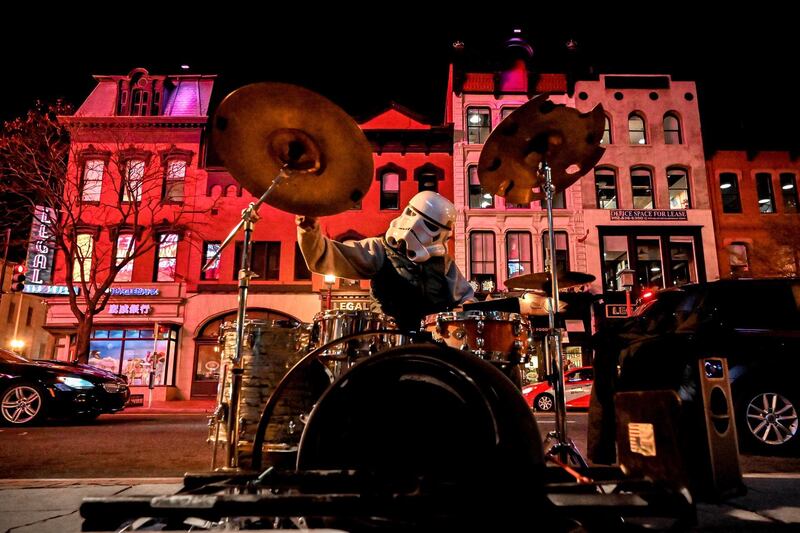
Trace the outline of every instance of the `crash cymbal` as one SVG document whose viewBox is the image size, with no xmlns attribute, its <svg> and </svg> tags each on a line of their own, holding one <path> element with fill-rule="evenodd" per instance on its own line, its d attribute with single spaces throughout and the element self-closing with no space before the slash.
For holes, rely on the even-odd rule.
<svg viewBox="0 0 800 533">
<path fill-rule="evenodd" d="M 373 163 L 371 146 L 355 121 L 340 108 L 322 96 L 301 87 L 279 83 L 258 83 L 245 86 L 229 94 L 218 107 L 212 123 L 211 144 L 227 169 L 253 196 L 260 197 L 286 164 L 290 174 L 273 189 L 265 202 L 279 209 L 300 215 L 321 216 L 342 212 L 354 206 L 367 193 L 373 178 Z"/>
<path fill-rule="evenodd" d="M 524 315 L 547 316 L 549 312 L 551 299 L 539 293 L 533 292 L 529 292 L 520 297 L 520 312 Z M 563 301 L 559 301 L 558 312 L 566 311 L 567 303 Z"/>
<path fill-rule="evenodd" d="M 505 280 L 506 287 L 510 289 L 530 289 L 549 292 L 551 284 L 551 276 L 549 272 L 537 272 L 518 276 Z M 560 290 L 582 285 L 589 283 L 595 280 L 595 276 L 586 273 L 569 271 L 560 271 L 558 274 L 558 284 Z"/>
<path fill-rule="evenodd" d="M 562 104 L 553 104 L 544 93 L 532 99 L 505 118 L 491 134 L 484 145 L 480 155 L 478 173 L 480 183 L 489 193 L 504 197 L 508 203 L 525 204 L 543 196 L 542 192 L 536 193 L 531 189 L 543 186 L 544 178 L 539 169 L 542 160 L 546 160 L 551 169 L 552 182 L 556 192 L 566 189 L 597 164 L 605 150 L 600 144 L 604 129 L 605 116 L 601 105 L 597 105 L 592 111 L 584 113 Z"/>
</svg>

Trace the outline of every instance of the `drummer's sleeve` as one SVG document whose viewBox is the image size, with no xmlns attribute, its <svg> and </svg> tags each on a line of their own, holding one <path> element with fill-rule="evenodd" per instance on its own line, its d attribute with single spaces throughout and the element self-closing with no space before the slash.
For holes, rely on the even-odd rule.
<svg viewBox="0 0 800 533">
<path fill-rule="evenodd" d="M 461 273 L 454 261 L 450 261 L 450 265 L 446 275 L 453 299 L 456 305 L 461 305 L 465 303 L 470 303 L 475 301 L 474 291 L 472 287 Z"/>
<path fill-rule="evenodd" d="M 385 253 L 378 238 L 370 238 L 359 241 L 350 241 L 343 243 L 325 237 L 321 232 L 319 222 L 315 221 L 312 227 L 308 228 L 298 227 L 297 233 L 298 243 L 307 265 L 311 271 L 321 274 L 332 274 L 338 277 L 350 279 L 370 279 L 379 271 L 385 258 Z"/>
</svg>

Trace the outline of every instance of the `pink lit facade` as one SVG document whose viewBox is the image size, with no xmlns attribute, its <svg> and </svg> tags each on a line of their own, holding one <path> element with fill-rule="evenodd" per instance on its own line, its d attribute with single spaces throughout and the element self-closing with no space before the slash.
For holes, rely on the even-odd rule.
<svg viewBox="0 0 800 533">
<path fill-rule="evenodd" d="M 670 76 L 602 75 L 595 81 L 576 82 L 574 106 L 584 112 L 602 103 L 607 116 L 607 129 L 604 141 L 606 152 L 594 171 L 584 176 L 580 181 L 585 238 L 587 271 L 598 277 L 591 291 L 608 295 L 610 300 L 623 289 L 620 272 L 625 269 L 635 270 L 633 293 L 635 299 L 643 288 L 664 288 L 695 281 L 719 279 L 712 211 L 709 196 L 695 82 L 672 80 Z"/>
<path fill-rule="evenodd" d="M 127 375 L 134 394 L 146 394 L 146 375 L 143 365 L 150 353 L 164 353 L 154 392 L 154 400 L 212 397 L 216 394 L 219 324 L 236 319 L 238 262 L 235 244 L 224 250 L 217 266 L 203 274 L 201 267 L 240 219 L 241 211 L 254 199 L 224 168 L 214 165 L 206 141 L 210 98 L 216 77 L 199 75 L 159 76 L 139 68 L 124 76 L 96 76 L 97 86 L 73 116 L 64 118 L 74 129 L 69 172 L 97 181 L 82 194 L 114 195 L 120 192 L 121 171 L 112 164 L 119 152 L 134 151 L 164 178 L 164 188 L 142 193 L 141 202 L 159 201 L 176 175 L 183 181 L 183 195 L 175 207 L 196 213 L 186 228 L 166 244 L 135 260 L 128 273 L 115 279 L 109 304 L 95 319 L 89 361 Z M 422 188 L 430 188 L 452 198 L 452 128 L 432 125 L 401 106 L 393 106 L 364 122 L 363 127 L 374 148 L 375 179 L 360 207 L 322 220 L 323 231 L 334 238 L 351 239 L 382 234 L 412 196 Z M 334 308 L 365 308 L 369 283 L 338 280 L 328 288 L 321 276 L 309 273 L 296 246 L 295 215 L 264 205 L 254 232 L 254 267 L 260 277 L 251 282 L 248 314 L 249 318 L 286 319 L 309 323 L 325 305 L 330 291 Z M 66 296 L 48 295 L 46 328 L 56 337 L 56 358 L 68 359 L 76 324 Z M 113 261 L 118 235 L 113 230 L 115 222 L 100 212 L 91 215 L 92 261 Z M 64 284 L 65 269 L 73 267 L 57 256 L 53 290 Z M 177 167 L 170 162 L 175 159 L 182 163 Z"/>
</svg>

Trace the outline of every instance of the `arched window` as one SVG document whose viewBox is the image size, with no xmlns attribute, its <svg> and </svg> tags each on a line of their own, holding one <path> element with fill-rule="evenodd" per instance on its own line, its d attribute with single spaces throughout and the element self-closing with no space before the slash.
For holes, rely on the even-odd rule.
<svg viewBox="0 0 800 533">
<path fill-rule="evenodd" d="M 597 168 L 595 172 L 596 206 L 600 209 L 618 209 L 618 203 L 617 194 L 616 175 L 614 170 L 609 168 Z"/>
<path fill-rule="evenodd" d="M 629 140 L 630 144 L 647 144 L 646 128 L 646 124 L 643 116 L 637 113 L 631 113 L 628 118 L 629 136 Z"/>
<path fill-rule="evenodd" d="M 667 177 L 669 193 L 669 205 L 670 209 L 687 209 L 691 207 L 691 196 L 688 175 L 685 169 L 677 167 L 672 167 L 667 169 Z"/>
<path fill-rule="evenodd" d="M 682 144 L 682 137 L 680 121 L 676 114 L 672 112 L 669 112 L 664 115 L 663 121 L 663 125 L 665 144 Z"/>
<path fill-rule="evenodd" d="M 631 169 L 631 178 L 633 205 L 633 209 L 654 209 L 654 197 L 652 181 L 652 173 L 649 168 L 640 167 Z"/>
<path fill-rule="evenodd" d="M 606 115 L 604 119 L 604 128 L 603 135 L 601 139 L 600 143 L 605 145 L 613 143 L 611 128 L 611 122 L 610 118 Z"/>
</svg>

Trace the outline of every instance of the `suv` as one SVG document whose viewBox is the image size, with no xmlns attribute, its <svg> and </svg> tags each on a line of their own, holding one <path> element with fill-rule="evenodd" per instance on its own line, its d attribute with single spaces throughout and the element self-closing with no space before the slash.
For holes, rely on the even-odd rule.
<svg viewBox="0 0 800 533">
<path fill-rule="evenodd" d="M 796 381 L 800 365 L 800 279 L 738 279 L 687 285 L 662 291 L 654 299 L 642 305 L 633 317 L 595 335 L 595 380 L 589 424 L 589 455 L 597 462 L 609 462 L 608 438 L 613 444 L 613 395 L 615 391 L 669 389 L 676 390 L 685 402 L 697 401 L 699 390 L 696 360 L 701 357 L 714 356 L 727 358 L 738 435 L 742 449 L 764 453 L 780 453 L 800 450 L 798 415 L 800 408 L 800 389 Z"/>
</svg>

